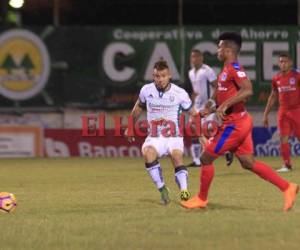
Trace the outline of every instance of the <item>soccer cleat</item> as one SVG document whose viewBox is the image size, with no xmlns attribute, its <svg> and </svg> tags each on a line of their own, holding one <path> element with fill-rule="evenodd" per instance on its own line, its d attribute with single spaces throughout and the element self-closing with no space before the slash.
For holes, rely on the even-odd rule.
<svg viewBox="0 0 300 250">
<path fill-rule="evenodd" d="M 198 195 L 197 195 L 193 197 L 187 201 L 183 201 L 182 200 L 181 205 L 184 207 L 188 209 L 203 208 L 205 208 L 207 206 L 208 200 L 203 201 L 205 200 L 200 199 Z"/>
<path fill-rule="evenodd" d="M 200 167 L 201 165 L 202 164 L 197 164 L 194 162 L 191 163 L 186 166 L 189 167 Z"/>
<path fill-rule="evenodd" d="M 296 196 L 299 190 L 299 186 L 297 184 L 293 183 L 289 183 L 289 186 L 287 190 L 283 193 L 284 195 L 284 199 L 285 201 L 283 210 L 286 212 L 290 210 L 293 206 L 296 199 Z"/>
<path fill-rule="evenodd" d="M 292 171 L 292 166 L 290 165 L 283 165 L 280 169 L 276 170 L 279 174 L 280 173 L 288 172 Z"/>
<path fill-rule="evenodd" d="M 225 154 L 226 164 L 228 167 L 232 164 L 234 157 L 233 153 L 229 152 L 226 152 Z"/>
<path fill-rule="evenodd" d="M 169 189 L 164 185 L 163 187 L 159 189 L 159 191 L 161 195 L 161 201 L 163 205 L 168 205 L 166 204 L 170 203 L 169 193 Z"/>
<path fill-rule="evenodd" d="M 181 190 L 180 193 L 180 199 L 183 201 L 187 201 L 191 196 L 190 192 L 187 190 Z"/>
</svg>

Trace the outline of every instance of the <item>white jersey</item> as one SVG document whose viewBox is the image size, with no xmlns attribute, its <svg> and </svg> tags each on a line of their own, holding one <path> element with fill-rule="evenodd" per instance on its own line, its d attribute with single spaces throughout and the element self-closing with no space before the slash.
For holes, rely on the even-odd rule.
<svg viewBox="0 0 300 250">
<path fill-rule="evenodd" d="M 195 99 L 195 108 L 198 110 L 204 107 L 204 106 L 207 101 L 212 95 L 213 90 L 213 86 L 210 84 L 218 78 L 212 68 L 205 64 L 202 64 L 201 68 L 197 70 L 193 67 L 189 72 L 189 78 L 191 82 L 193 88 L 193 92 L 197 94 L 196 98 Z"/>
<path fill-rule="evenodd" d="M 159 121 L 161 120 L 170 121 L 175 125 L 177 134 L 179 125 L 179 117 L 182 112 L 189 110 L 192 106 L 192 102 L 187 92 L 183 89 L 172 83 L 170 89 L 165 92 L 159 91 L 156 87 L 155 82 L 148 84 L 144 85 L 140 91 L 139 99 L 142 104 L 146 105 L 147 111 L 147 116 L 148 124 L 151 125 L 151 121 Z M 164 125 L 157 126 L 157 132 L 159 135 L 164 126 Z"/>
</svg>

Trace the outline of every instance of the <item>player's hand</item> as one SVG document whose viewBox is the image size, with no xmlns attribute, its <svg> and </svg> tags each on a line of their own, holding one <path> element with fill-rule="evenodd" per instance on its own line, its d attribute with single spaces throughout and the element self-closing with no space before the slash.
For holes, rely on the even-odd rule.
<svg viewBox="0 0 300 250">
<path fill-rule="evenodd" d="M 199 141 L 202 147 L 204 147 L 208 140 L 205 136 L 204 137 L 203 135 L 199 137 Z"/>
<path fill-rule="evenodd" d="M 201 116 L 199 117 L 205 117 L 209 115 L 211 112 L 207 109 L 205 108 L 201 110 L 197 113 Z"/>
<path fill-rule="evenodd" d="M 222 119 L 220 120 L 224 120 L 226 115 L 226 111 L 228 107 L 226 107 L 228 106 L 223 104 L 225 103 L 221 104 L 217 109 L 216 112 L 217 118 Z"/>
<path fill-rule="evenodd" d="M 264 115 L 263 118 L 263 126 L 267 128 L 269 127 L 269 124 L 268 117 Z"/>
<path fill-rule="evenodd" d="M 124 132 L 124 135 L 128 142 L 131 143 L 135 141 L 135 137 L 133 136 L 128 135 L 128 128 L 126 128 Z"/>
<path fill-rule="evenodd" d="M 216 110 L 216 104 L 214 100 L 210 99 L 206 102 L 204 109 L 208 111 L 210 113 L 208 114 L 215 112 Z"/>
</svg>

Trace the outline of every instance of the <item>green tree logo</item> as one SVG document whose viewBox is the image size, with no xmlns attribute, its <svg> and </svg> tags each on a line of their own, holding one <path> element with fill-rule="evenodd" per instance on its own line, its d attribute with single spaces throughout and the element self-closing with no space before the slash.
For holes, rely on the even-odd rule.
<svg viewBox="0 0 300 250">
<path fill-rule="evenodd" d="M 12 74 L 12 70 L 15 69 L 20 68 L 25 70 L 26 75 L 30 75 L 31 71 L 31 70 L 35 68 L 35 66 L 32 61 L 29 55 L 27 54 L 25 54 L 25 55 L 21 61 L 20 65 L 17 65 L 14 60 L 12 56 L 9 54 L 8 54 L 3 62 L 1 66 L 1 68 L 4 68 L 7 72 L 8 74 Z"/>
<path fill-rule="evenodd" d="M 17 68 L 17 66 L 14 61 L 11 55 L 9 54 L 8 54 L 3 62 L 1 66 L 1 68 L 5 68 L 3 69 L 7 70 L 8 74 L 11 74 L 12 70 Z"/>
<path fill-rule="evenodd" d="M 34 65 L 31 59 L 28 54 L 25 54 L 25 55 L 22 60 L 20 64 L 20 67 L 25 69 L 26 74 L 29 75 L 30 75 L 30 70 L 34 69 Z"/>
</svg>

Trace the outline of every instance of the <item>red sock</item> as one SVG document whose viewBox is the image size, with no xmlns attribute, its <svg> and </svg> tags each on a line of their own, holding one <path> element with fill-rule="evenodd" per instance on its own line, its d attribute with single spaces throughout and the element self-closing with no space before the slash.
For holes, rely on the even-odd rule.
<svg viewBox="0 0 300 250">
<path fill-rule="evenodd" d="M 214 176 L 214 168 L 213 164 L 209 164 L 211 165 L 202 165 L 201 168 L 200 185 L 200 191 L 198 195 L 199 195 L 200 199 L 205 200 L 207 200 L 209 188 Z"/>
<path fill-rule="evenodd" d="M 253 172 L 265 180 L 270 182 L 276 186 L 282 191 L 284 191 L 288 188 L 289 184 L 286 180 L 282 178 L 270 167 L 262 162 L 258 161 L 257 160 L 253 166 L 252 171 Z"/>
<path fill-rule="evenodd" d="M 284 142 L 286 143 L 281 143 L 281 153 L 283 160 L 284 164 L 287 166 L 291 165 L 290 154 L 291 156 L 290 151 L 290 146 L 288 142 Z"/>
</svg>

